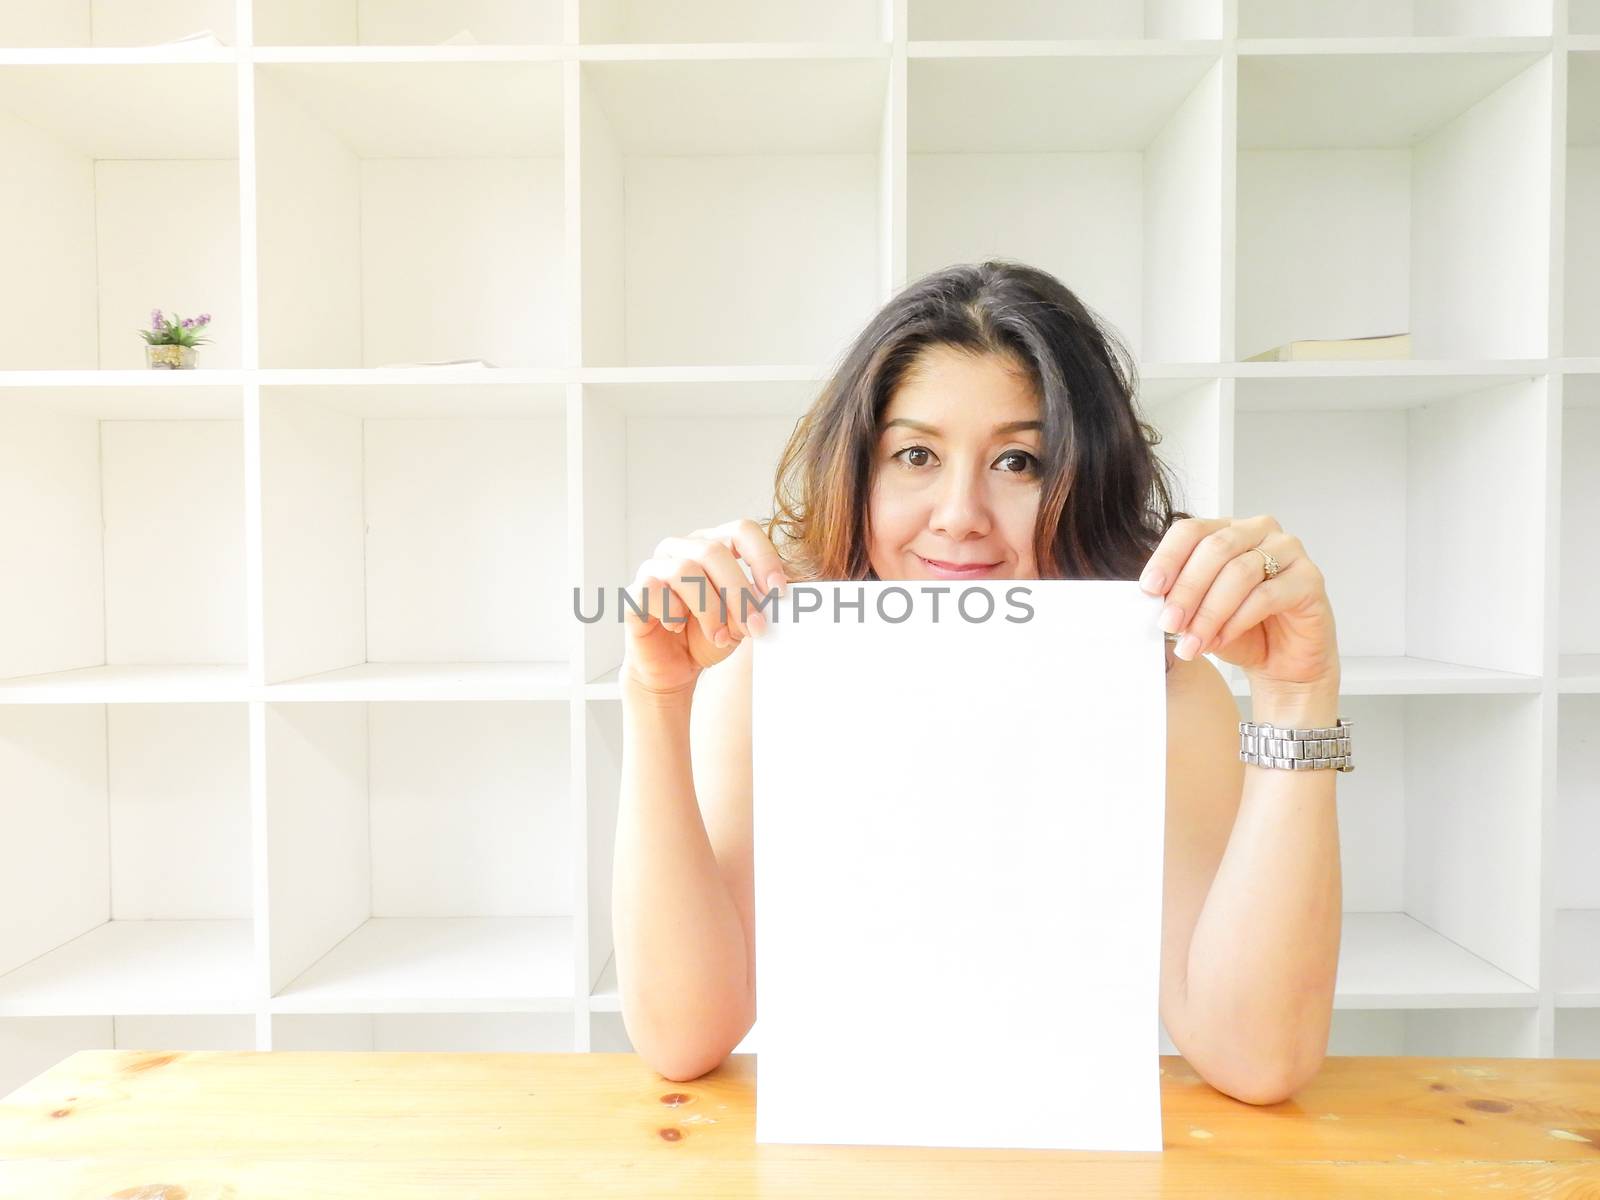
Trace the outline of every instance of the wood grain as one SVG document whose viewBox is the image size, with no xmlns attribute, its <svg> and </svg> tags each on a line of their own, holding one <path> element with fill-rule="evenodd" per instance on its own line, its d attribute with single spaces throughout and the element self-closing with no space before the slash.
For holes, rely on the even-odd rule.
<svg viewBox="0 0 1600 1200">
<path fill-rule="evenodd" d="M 1161 1057 L 1165 1152 L 1155 1154 L 755 1144 L 756 1056 L 736 1055 L 707 1076 L 688 1083 L 667 1082 L 632 1054 L 96 1051 L 77 1052 L 0 1102 L 0 1197 L 144 1200 L 232 1200 L 286 1197 L 355 1198 L 587 1196 L 802 1197 L 863 1194 L 900 1197 L 1107 1196 L 1247 1197 L 1340 1195 L 1600 1197 L 1600 1060 L 1335 1057 L 1294 1100 L 1266 1108 L 1242 1104 L 1210 1088 L 1179 1057 Z M 950 1103 L 985 1103 L 984 1095 L 952 1095 Z"/>
</svg>

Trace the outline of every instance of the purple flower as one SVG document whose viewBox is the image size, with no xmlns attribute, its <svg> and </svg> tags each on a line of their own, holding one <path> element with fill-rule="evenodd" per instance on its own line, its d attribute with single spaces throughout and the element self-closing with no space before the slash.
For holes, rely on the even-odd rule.
<svg viewBox="0 0 1600 1200">
<path fill-rule="evenodd" d="M 211 316 L 209 313 L 203 313 L 198 320 L 198 324 L 203 325 L 209 323 Z"/>
<path fill-rule="evenodd" d="M 180 323 L 182 328 L 187 329 L 191 328 L 194 324 L 194 320 L 191 318 L 183 318 Z"/>
<path fill-rule="evenodd" d="M 151 329 L 159 333 L 163 327 L 163 318 L 160 310 L 157 308 L 151 310 Z"/>
</svg>

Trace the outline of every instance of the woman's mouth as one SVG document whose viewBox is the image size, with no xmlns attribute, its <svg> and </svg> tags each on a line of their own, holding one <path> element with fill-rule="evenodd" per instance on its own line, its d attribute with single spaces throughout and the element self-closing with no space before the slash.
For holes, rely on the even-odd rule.
<svg viewBox="0 0 1600 1200">
<path fill-rule="evenodd" d="M 930 559 L 916 555 L 925 567 L 937 578 L 958 579 L 970 579 L 984 576 L 1000 564 L 996 563 L 966 564 L 955 564 Z"/>
</svg>

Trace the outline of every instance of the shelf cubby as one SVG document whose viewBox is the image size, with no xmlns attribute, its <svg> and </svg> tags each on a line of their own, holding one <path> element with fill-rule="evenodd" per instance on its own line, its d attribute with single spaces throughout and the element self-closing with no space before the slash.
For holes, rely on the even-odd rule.
<svg viewBox="0 0 1600 1200">
<path fill-rule="evenodd" d="M 1323 573 L 1337 619 L 1344 691 L 1538 691 L 1542 667 L 1543 541 L 1527 533 L 1545 528 L 1544 477 L 1548 423 L 1545 377 L 1370 376 L 1237 379 L 1233 454 L 1236 512 L 1270 514 L 1300 539 Z M 1494 481 L 1496 504 L 1481 504 L 1486 481 Z M 1469 527 L 1458 519 L 1464 510 L 1478 515 Z"/>
<path fill-rule="evenodd" d="M 316 1014 L 274 1014 L 271 1019 L 273 1050 L 336 1052 L 358 1051 L 476 1053 L 489 1052 L 532 1053 L 569 1053 L 574 1051 L 574 1026 L 571 1012 L 482 1012 L 465 1013 L 407 1012 Z"/>
<path fill-rule="evenodd" d="M 0 512 L 27 513 L 27 519 L 8 523 L 4 536 L 8 572 L 28 585 L 0 590 L 0 667 L 0 703 L 38 701 L 174 700 L 225 697 L 246 679 L 245 458 L 238 387 L 201 386 L 165 388 L 0 388 Z"/>
<path fill-rule="evenodd" d="M 1537 1010 L 1531 1009 L 1418 1008 L 1362 1011 L 1343 1010 L 1334 1012 L 1328 1047 L 1329 1055 L 1398 1055 L 1455 1058 L 1506 1058 L 1539 1056 Z M 1493 1078 L 1493 1068 L 1472 1063 L 1440 1064 L 1441 1077 L 1433 1082 L 1455 1083 L 1466 1088 Z"/>
<path fill-rule="evenodd" d="M 1123 55 L 998 53 L 985 55 L 911 57 L 908 66 L 907 254 L 909 279 L 951 263 L 997 256 L 1023 260 L 1056 274 L 1090 307 L 1112 324 L 1141 362 L 1215 362 L 1219 356 L 1222 69 L 1215 53 L 1156 53 Z M 1048 196 L 1046 204 L 1018 205 L 1020 195 Z"/>
<path fill-rule="evenodd" d="M 600 960 L 601 964 L 589 997 L 589 1006 L 591 1013 L 620 1013 L 620 994 L 614 950 L 606 949 L 602 960 L 598 955 L 591 956 L 591 963 Z M 612 832 L 614 837 L 614 821 Z"/>
<path fill-rule="evenodd" d="M 1548 51 L 1520 49 L 1421 52 L 1247 53 L 1242 45 L 1238 61 L 1236 350 L 1239 360 L 1296 339 L 1362 337 L 1410 331 L 1415 358 L 1542 358 L 1548 351 L 1551 60 Z"/>
<path fill-rule="evenodd" d="M 1559 908 L 1556 915 L 1554 957 L 1556 1001 L 1558 1005 L 1600 1008 L 1600 904 L 1592 900 L 1592 888 L 1589 897 L 1579 891 L 1577 899 L 1568 902 L 1586 907 Z M 1593 828 L 1598 823 L 1590 811 L 1579 815 L 1568 815 L 1563 823 L 1563 828 Z M 1565 884 L 1569 897 L 1579 885 L 1575 881 Z M 1587 807 L 1592 810 L 1596 803 L 1592 790 Z M 1570 875 L 1572 867 L 1564 863 L 1562 868 Z M 1585 865 L 1592 872 L 1592 857 Z M 1591 760 L 1593 739 L 1590 734 Z M 1570 849 L 1562 848 L 1570 858 Z"/>
<path fill-rule="evenodd" d="M 1600 48 L 1586 52 L 1574 52 L 1569 55 L 1568 84 L 1565 249 L 1565 315 L 1564 352 L 1570 356 L 1600 356 Z"/>
<path fill-rule="evenodd" d="M 48 4 L 29 0 L 5 0 L 0 5 L 0 47 L 123 47 L 150 46 L 209 29 L 224 46 L 234 43 L 235 0 L 52 0 Z"/>
<path fill-rule="evenodd" d="M 585 796 L 588 897 L 587 1000 L 590 1011 L 621 1012 L 614 951 L 613 906 L 614 870 L 623 742 L 621 705 L 592 699 L 584 705 L 586 729 Z"/>
<path fill-rule="evenodd" d="M 1145 420 L 1154 426 L 1160 439 L 1154 453 L 1168 467 L 1170 484 L 1175 487 L 1174 508 L 1195 515 L 1219 513 L 1224 458 L 1221 437 L 1222 384 L 1218 381 L 1177 378 L 1142 379 L 1135 406 Z"/>
<path fill-rule="evenodd" d="M 1600 1058 L 1600 1008 L 1558 1008 L 1554 1015 L 1554 1056 L 1565 1058 Z"/>
<path fill-rule="evenodd" d="M 1537 695 L 1448 695 L 1366 696 L 1342 695 L 1339 713 L 1352 720 L 1362 740 L 1355 771 L 1339 778 L 1338 794 L 1344 914 L 1336 1005 L 1340 1009 L 1368 1009 L 1537 1007 L 1539 992 L 1540 879 L 1539 704 Z M 1239 700 L 1240 717 L 1249 718 L 1249 702 Z M 1470 762 L 1454 748 L 1472 745 Z"/>
<path fill-rule="evenodd" d="M 0 370 L 144 368 L 143 331 L 151 327 L 153 309 L 189 316 L 211 313 L 197 369 L 237 367 L 240 361 L 239 173 L 234 70 L 225 64 L 205 63 L 58 65 L 26 63 L 0 66 L 0 154 L 8 165 L 0 199 L 0 258 L 13 285 L 0 290 L 0 325 L 13 332 L 0 341 Z"/>
<path fill-rule="evenodd" d="M 590 1052 L 601 1053 L 636 1053 L 620 1012 L 616 1011 L 606 1012 L 596 1011 L 591 1014 Z M 735 1053 L 744 1053 L 736 1048 Z"/>
<path fill-rule="evenodd" d="M 1600 873 L 1596 869 L 1595 849 L 1600 846 L 1600 694 L 1564 694 L 1557 697 L 1556 836 L 1552 839 L 1550 868 L 1555 877 L 1555 927 L 1552 968 L 1556 1004 L 1600 1006 Z"/>
<path fill-rule="evenodd" d="M 1219 39 L 1222 31 L 1222 0 L 1096 0 L 1092 3 L 1061 4 L 1045 0 L 998 0 L 976 5 L 964 0 L 908 0 L 908 36 L 915 40 L 1048 40 Z"/>
<path fill-rule="evenodd" d="M 583 299 L 583 361 L 587 366 L 811 365 L 835 358 L 881 302 L 886 268 L 888 199 L 883 190 L 887 60 L 880 54 L 850 56 L 582 62 L 580 82 Z"/>
<path fill-rule="evenodd" d="M 247 706 L 241 704 L 0 704 L 0 825 L 27 833 L 0 841 L 0 910 L 28 918 L 0 923 L 0 1017 L 192 1012 L 246 1014 L 256 1009 L 251 858 Z"/>
<path fill-rule="evenodd" d="M 813 380 L 763 382 L 592 384 L 583 389 L 584 614 L 602 616 L 585 627 L 585 681 L 592 685 L 610 683 L 622 660 L 625 636 L 618 596 L 661 540 L 746 517 L 762 522 L 770 517 L 777 461 L 800 416 L 819 388 Z"/>
<path fill-rule="evenodd" d="M 1593 615 L 1600 611 L 1600 556 L 1595 553 L 1595 529 L 1600 526 L 1600 375 L 1568 375 L 1563 381 L 1560 520 L 1560 584 L 1558 658 L 1561 689 L 1600 692 L 1600 630 Z"/>
<path fill-rule="evenodd" d="M 572 1003 L 574 914 L 568 723 L 562 703 L 477 702 L 299 703 L 265 704 L 267 857 L 272 1013 L 569 1011 Z"/>
<path fill-rule="evenodd" d="M 561 63 L 554 61 L 437 61 L 433 62 L 262 62 L 255 66 L 260 353 L 262 367 L 343 368 L 479 359 L 496 367 L 549 367 L 567 362 Z"/>
<path fill-rule="evenodd" d="M 534 385 L 431 385 L 418 381 L 394 386 L 265 386 L 261 396 L 261 489 L 266 683 L 283 699 L 545 698 L 566 695 L 572 603 L 566 584 L 566 439 L 564 387 Z"/>
<path fill-rule="evenodd" d="M 561 44 L 563 0 L 384 0 L 378 4 L 368 0 L 254 0 L 254 40 L 257 46 L 386 45 L 423 46 L 449 44 Z"/>
<path fill-rule="evenodd" d="M 1476 38 L 1551 35 L 1551 0 L 1492 0 L 1488 4 L 1473 0 L 1349 0 L 1334 5 L 1315 0 L 1238 0 L 1238 33 L 1240 38 Z"/>
<path fill-rule="evenodd" d="M 578 0 L 579 39 L 585 43 L 778 43 L 873 42 L 883 38 L 881 0 L 820 0 L 816 3 L 794 4 L 787 0 L 681 0 L 665 4 L 655 0 Z"/>
</svg>

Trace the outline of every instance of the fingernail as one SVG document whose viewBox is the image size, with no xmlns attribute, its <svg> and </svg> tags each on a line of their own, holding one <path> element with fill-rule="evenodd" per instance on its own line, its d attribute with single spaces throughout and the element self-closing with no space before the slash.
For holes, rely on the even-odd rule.
<svg viewBox="0 0 1600 1200">
<path fill-rule="evenodd" d="M 787 582 L 786 576 L 780 571 L 775 570 L 768 577 L 767 585 L 769 590 L 775 590 L 781 595 L 786 594 L 785 590 Z"/>
<path fill-rule="evenodd" d="M 1182 624 L 1183 613 L 1182 608 L 1174 604 L 1168 604 L 1163 609 L 1158 620 L 1159 627 L 1165 632 L 1176 633 Z"/>
<path fill-rule="evenodd" d="M 1143 590 L 1152 594 L 1162 594 L 1164 590 L 1165 578 L 1163 572 L 1154 568 L 1147 568 L 1140 580 L 1140 584 Z"/>
<path fill-rule="evenodd" d="M 1177 644 L 1175 648 L 1175 656 L 1188 660 L 1195 658 L 1199 643 L 1198 638 L 1192 634 L 1186 634 Z"/>
<path fill-rule="evenodd" d="M 759 635 L 767 630 L 767 621 L 763 613 L 757 611 L 751 613 L 747 623 L 748 626 L 752 632 Z"/>
<path fill-rule="evenodd" d="M 713 636 L 713 643 L 720 648 L 724 648 L 731 644 L 732 638 L 729 630 L 725 627 L 720 627 Z"/>
</svg>

